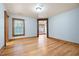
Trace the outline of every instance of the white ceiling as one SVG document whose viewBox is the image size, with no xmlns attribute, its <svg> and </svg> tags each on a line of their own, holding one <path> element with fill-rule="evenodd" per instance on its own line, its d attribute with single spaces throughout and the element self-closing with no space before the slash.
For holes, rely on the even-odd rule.
<svg viewBox="0 0 79 59">
<path fill-rule="evenodd" d="M 76 8 L 78 8 L 79 6 L 79 4 L 77 3 L 40 3 L 43 5 L 43 9 L 39 14 L 39 18 L 47 18 L 53 15 L 55 15 L 63 12 L 69 10 Z M 35 5 L 36 7 L 37 3 L 4 3 L 5 8 L 9 15 L 14 14 L 18 15 L 27 16 L 35 17 L 36 19 L 37 15 L 37 14 L 35 10 Z"/>
</svg>

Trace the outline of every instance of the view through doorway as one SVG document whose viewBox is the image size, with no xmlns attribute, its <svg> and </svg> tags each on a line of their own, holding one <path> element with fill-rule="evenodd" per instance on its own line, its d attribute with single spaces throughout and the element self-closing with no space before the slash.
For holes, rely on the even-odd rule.
<svg viewBox="0 0 79 59">
<path fill-rule="evenodd" d="M 48 20 L 46 19 L 38 19 L 38 36 L 44 36 L 48 37 Z"/>
</svg>

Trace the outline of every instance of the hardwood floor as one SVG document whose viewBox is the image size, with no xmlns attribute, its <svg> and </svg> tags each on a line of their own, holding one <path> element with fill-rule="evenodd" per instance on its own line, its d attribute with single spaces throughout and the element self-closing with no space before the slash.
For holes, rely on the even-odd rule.
<svg viewBox="0 0 79 59">
<path fill-rule="evenodd" d="M 22 39 L 16 40 L 16 39 L 7 43 L 7 46 L 2 54 L 2 56 L 79 56 L 79 45 L 77 44 L 72 43 L 60 40 L 53 39 L 49 38 L 46 38 L 45 36 L 41 36 L 38 38 L 32 38 Z"/>
</svg>

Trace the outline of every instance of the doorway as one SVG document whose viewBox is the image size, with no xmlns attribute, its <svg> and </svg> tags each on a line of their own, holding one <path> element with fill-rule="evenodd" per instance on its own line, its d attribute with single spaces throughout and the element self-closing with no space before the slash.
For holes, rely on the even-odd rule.
<svg viewBox="0 0 79 59">
<path fill-rule="evenodd" d="M 44 36 L 48 37 L 48 19 L 46 18 L 42 18 L 44 19 L 38 19 L 37 22 L 37 34 L 38 38 L 40 35 L 44 35 Z"/>
</svg>

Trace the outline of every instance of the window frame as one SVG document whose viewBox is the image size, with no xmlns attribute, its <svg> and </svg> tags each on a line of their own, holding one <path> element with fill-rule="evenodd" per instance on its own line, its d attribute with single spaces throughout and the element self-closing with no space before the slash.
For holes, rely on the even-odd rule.
<svg viewBox="0 0 79 59">
<path fill-rule="evenodd" d="M 25 34 L 25 23 L 24 19 L 14 18 L 12 18 L 12 34 L 13 38 L 15 36 L 24 36 Z M 14 34 L 14 21 L 17 20 L 24 22 L 23 23 L 23 34 Z"/>
</svg>

